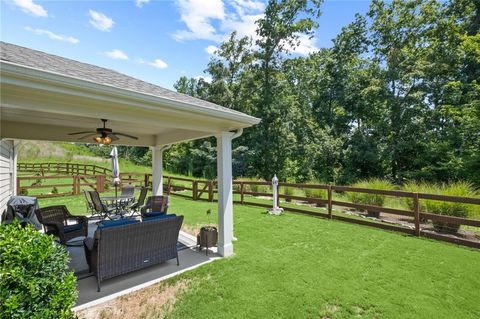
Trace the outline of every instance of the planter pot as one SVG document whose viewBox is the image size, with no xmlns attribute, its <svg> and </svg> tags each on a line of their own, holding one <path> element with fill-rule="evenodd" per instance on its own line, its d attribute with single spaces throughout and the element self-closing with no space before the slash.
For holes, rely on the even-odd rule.
<svg viewBox="0 0 480 319">
<path fill-rule="evenodd" d="M 197 236 L 197 243 L 199 246 L 200 251 L 204 246 L 206 248 L 206 252 L 208 255 L 208 248 L 216 245 L 218 240 L 218 231 L 216 227 L 209 226 L 207 227 L 201 227 L 200 232 Z"/>
<path fill-rule="evenodd" d="M 369 217 L 380 218 L 380 212 L 377 212 L 367 211 L 367 216 Z"/>
</svg>

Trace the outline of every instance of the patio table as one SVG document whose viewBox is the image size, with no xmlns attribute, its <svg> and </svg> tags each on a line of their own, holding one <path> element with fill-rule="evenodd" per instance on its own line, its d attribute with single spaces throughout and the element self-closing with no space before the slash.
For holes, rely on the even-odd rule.
<svg viewBox="0 0 480 319">
<path fill-rule="evenodd" d="M 122 217 L 123 216 L 125 212 L 124 211 L 127 205 L 134 200 L 135 197 L 132 195 L 124 196 L 126 195 L 120 195 L 116 196 L 105 196 L 101 197 L 102 202 L 110 203 L 111 207 L 115 206 L 115 210 L 118 215 L 119 213 Z"/>
</svg>

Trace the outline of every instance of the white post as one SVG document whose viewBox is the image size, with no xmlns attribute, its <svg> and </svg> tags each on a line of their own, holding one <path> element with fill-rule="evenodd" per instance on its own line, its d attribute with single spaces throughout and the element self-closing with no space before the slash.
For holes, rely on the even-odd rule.
<svg viewBox="0 0 480 319">
<path fill-rule="evenodd" d="M 278 207 L 278 183 L 279 181 L 276 175 L 274 175 L 274 176 L 272 179 L 272 191 L 273 203 L 272 208 L 268 210 L 269 214 L 274 215 L 279 215 L 283 212 L 283 208 Z"/>
<path fill-rule="evenodd" d="M 21 143 L 22 142 L 18 140 L 14 140 L 13 143 L 13 173 L 12 177 L 13 195 L 18 196 L 17 181 L 18 174 L 17 170 L 18 158 L 18 150 Z"/>
<path fill-rule="evenodd" d="M 276 210 L 278 207 L 277 202 L 278 204 L 278 179 L 276 175 L 275 174 L 272 180 L 273 198 L 273 207 L 272 205 L 273 210 Z"/>
<path fill-rule="evenodd" d="M 217 140 L 217 169 L 218 191 L 218 221 L 219 231 L 218 252 L 220 255 L 225 257 L 233 255 L 233 246 L 232 242 L 233 238 L 233 202 L 232 169 L 232 160 L 231 143 L 235 133 L 227 132 L 223 132 L 216 136 Z"/>
<path fill-rule="evenodd" d="M 152 195 L 157 196 L 163 195 L 163 147 L 151 147 L 152 153 Z"/>
</svg>

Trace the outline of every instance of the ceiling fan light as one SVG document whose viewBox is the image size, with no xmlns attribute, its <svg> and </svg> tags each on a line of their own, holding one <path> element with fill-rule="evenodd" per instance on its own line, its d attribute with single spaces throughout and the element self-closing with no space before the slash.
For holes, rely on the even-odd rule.
<svg viewBox="0 0 480 319">
<path fill-rule="evenodd" d="M 112 141 L 111 137 L 107 136 L 103 139 L 103 143 L 108 145 L 108 143 L 109 145 Z"/>
<path fill-rule="evenodd" d="M 93 140 L 97 143 L 101 144 L 102 142 L 102 137 L 98 136 L 94 137 Z"/>
</svg>

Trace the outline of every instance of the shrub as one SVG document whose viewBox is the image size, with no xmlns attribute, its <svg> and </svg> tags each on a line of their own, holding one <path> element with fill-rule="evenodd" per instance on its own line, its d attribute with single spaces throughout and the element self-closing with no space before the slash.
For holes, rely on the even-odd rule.
<svg viewBox="0 0 480 319">
<path fill-rule="evenodd" d="M 408 182 L 407 183 L 403 185 L 402 190 L 409 192 L 418 193 L 425 193 L 436 194 L 436 190 L 433 184 L 424 183 Z M 403 199 L 405 204 L 408 209 L 413 211 L 414 208 L 413 199 L 407 197 Z M 420 208 L 421 211 L 426 212 L 426 202 L 428 201 L 422 200 L 420 202 L 421 207 Z"/>
<path fill-rule="evenodd" d="M 244 190 L 248 192 L 265 193 L 271 193 L 271 187 L 267 185 L 247 184 L 245 184 L 244 189 Z M 241 179 L 244 181 L 248 182 L 249 181 L 260 182 L 264 182 L 266 181 L 262 179 L 250 178 Z"/>
<path fill-rule="evenodd" d="M 316 189 L 310 188 L 306 188 L 304 189 L 305 195 L 306 197 L 311 198 L 327 199 L 328 195 L 328 194 L 327 190 L 323 189 Z M 312 182 L 307 183 L 310 184 L 323 185 L 326 184 L 319 181 L 314 181 Z"/>
<path fill-rule="evenodd" d="M 23 188 L 21 189 L 20 190 L 19 195 L 24 196 L 28 196 L 28 190 L 24 188 Z"/>
<path fill-rule="evenodd" d="M 23 228 L 16 222 L 9 225 L 0 225 L 0 314 L 5 318 L 72 318 L 73 314 L 71 310 L 75 302 L 77 294 L 75 276 L 68 268 L 68 254 L 65 248 L 55 243 L 51 236 L 40 233 L 30 226 Z"/>
<path fill-rule="evenodd" d="M 54 186 L 51 192 L 53 194 L 58 194 L 59 193 L 58 188 Z"/>
<path fill-rule="evenodd" d="M 383 206 L 385 201 L 386 197 L 385 195 L 365 193 L 355 192 L 347 192 L 347 197 L 352 203 L 359 204 L 378 206 Z M 351 187 L 383 190 L 394 190 L 394 185 L 388 181 L 383 179 L 374 178 L 372 179 L 361 181 L 351 185 Z M 368 212 L 371 216 L 379 217 L 381 213 L 375 212 Z"/>
<path fill-rule="evenodd" d="M 305 197 L 305 192 L 301 189 L 297 187 L 285 186 L 281 186 L 279 189 L 279 193 L 285 195 L 292 196 L 296 196 Z M 287 199 L 287 202 L 290 202 L 291 200 L 292 199 Z"/>
<path fill-rule="evenodd" d="M 427 200 L 425 203 L 425 208 L 426 212 L 433 214 L 461 217 L 466 218 L 473 214 L 475 209 L 472 205 L 450 202 L 446 202 L 435 200 Z M 445 184 L 431 187 L 431 193 L 439 195 L 471 197 L 476 197 L 476 191 L 470 183 L 462 182 L 455 182 L 457 183 Z M 434 221 L 433 226 L 436 230 L 445 232 L 454 233 L 458 232 L 460 225 Z"/>
</svg>

